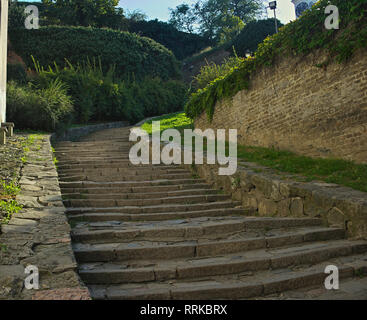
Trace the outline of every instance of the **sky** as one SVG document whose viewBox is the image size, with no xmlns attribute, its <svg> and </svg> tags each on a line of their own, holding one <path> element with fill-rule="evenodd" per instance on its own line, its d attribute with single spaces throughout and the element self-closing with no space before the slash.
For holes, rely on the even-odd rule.
<svg viewBox="0 0 367 320">
<path fill-rule="evenodd" d="M 174 8 L 178 5 L 184 3 L 190 4 L 196 2 L 196 0 L 120 0 L 120 6 L 125 9 L 132 11 L 139 9 L 141 11 L 147 14 L 150 19 L 158 19 L 166 22 L 169 18 L 169 8 Z M 290 0 L 278 0 L 277 3 L 278 3 L 277 16 L 284 24 L 290 21 L 295 19 L 295 11 L 294 6 Z M 269 18 L 274 16 L 272 11 L 268 10 Z"/>
<path fill-rule="evenodd" d="M 130 11 L 139 10 L 145 13 L 151 19 L 156 19 L 166 21 L 169 19 L 169 8 L 174 8 L 178 5 L 184 3 L 190 4 L 196 2 L 196 0 L 120 0 L 119 6 L 125 9 Z M 285 24 L 295 19 L 295 11 L 293 3 L 289 0 L 277 0 L 278 6 L 276 13 L 279 20 L 281 20 L 283 24 Z M 268 10 L 268 17 L 274 17 L 272 10 Z M 30 1 L 39 1 L 35 0 L 27 0 Z"/>
</svg>

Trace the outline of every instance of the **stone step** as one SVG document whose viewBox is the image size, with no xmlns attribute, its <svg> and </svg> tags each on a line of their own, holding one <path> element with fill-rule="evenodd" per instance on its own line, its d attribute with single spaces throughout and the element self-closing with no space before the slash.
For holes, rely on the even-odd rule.
<svg viewBox="0 0 367 320">
<path fill-rule="evenodd" d="M 122 168 L 117 166 L 113 167 L 107 166 L 104 168 L 92 168 L 88 169 L 84 168 L 79 168 L 59 170 L 59 176 L 67 175 L 84 174 L 97 173 L 103 175 L 107 173 L 122 173 L 120 172 L 128 173 L 131 175 L 135 175 L 150 174 L 151 172 L 168 173 L 192 173 L 187 170 L 183 169 L 179 167 L 174 168 L 164 167 L 153 167 L 155 166 L 147 167 L 141 167 L 137 168 L 129 167 Z"/>
<path fill-rule="evenodd" d="M 113 207 L 105 207 L 97 208 L 93 207 L 87 208 L 82 207 L 76 208 L 69 208 L 65 211 L 68 215 L 88 213 L 115 213 L 138 214 L 136 215 L 147 213 L 165 213 L 169 212 L 192 211 L 205 210 L 212 209 L 231 208 L 242 205 L 240 202 L 226 201 L 218 201 L 218 202 L 187 204 L 171 204 L 151 206 L 135 206 Z"/>
<path fill-rule="evenodd" d="M 292 229 L 298 229 L 299 232 L 308 232 L 317 231 L 318 234 L 323 233 L 329 234 L 327 229 L 323 231 L 320 219 L 292 219 L 280 218 L 274 219 L 247 217 L 242 217 L 244 209 L 224 209 L 220 210 L 211 210 L 223 215 L 213 216 L 210 217 L 208 211 L 206 217 L 171 220 L 157 222 L 153 221 L 143 222 L 122 222 L 117 220 L 113 220 L 102 222 L 76 222 L 72 232 L 73 240 L 77 242 L 95 242 L 99 243 L 115 241 L 119 242 L 137 240 L 148 240 L 167 239 L 171 241 L 176 240 L 189 240 L 208 239 L 225 240 L 229 238 L 238 239 L 242 240 L 244 237 L 251 238 L 256 238 L 273 236 L 275 241 L 277 236 L 280 236 Z M 332 233 L 342 234 L 342 231 L 338 229 L 330 229 Z M 236 213 L 239 216 L 230 216 Z M 296 239 L 300 239 L 299 235 Z"/>
<path fill-rule="evenodd" d="M 239 208 L 234 208 L 219 208 L 193 211 L 171 212 L 158 213 L 138 214 L 109 213 L 94 213 L 74 214 L 69 216 L 69 220 L 74 224 L 81 221 L 98 222 L 107 222 L 114 221 L 118 222 L 137 221 L 141 222 L 152 221 L 164 221 L 169 220 L 191 218 L 189 219 L 204 217 L 219 217 L 227 214 L 230 215 L 236 214 L 239 215 L 248 215 L 253 212 L 247 209 Z"/>
<path fill-rule="evenodd" d="M 76 199 L 116 199 L 114 200 L 123 199 L 152 199 L 168 197 L 177 196 L 202 195 L 210 195 L 219 194 L 221 191 L 214 189 L 186 189 L 188 190 L 183 190 L 160 192 L 134 193 L 132 192 L 126 193 L 122 192 L 108 193 L 109 194 L 101 193 L 94 193 L 96 192 L 90 193 L 63 193 L 63 199 L 67 200 Z"/>
<path fill-rule="evenodd" d="M 65 172 L 69 170 L 85 170 L 83 169 L 89 170 L 94 169 L 115 168 L 137 169 L 146 168 L 151 168 L 153 171 L 155 168 L 162 169 L 170 169 L 181 168 L 180 166 L 176 165 L 169 166 L 163 165 L 135 165 L 131 164 L 128 160 L 123 162 L 115 162 L 111 163 L 109 162 L 105 163 L 89 164 L 66 164 L 59 162 L 57 167 L 59 172 Z"/>
<path fill-rule="evenodd" d="M 81 194 L 85 195 L 88 194 L 92 195 L 115 194 L 133 194 L 137 193 L 142 194 L 173 192 L 181 191 L 183 192 L 193 190 L 207 190 L 209 187 L 209 185 L 204 183 L 198 183 L 196 184 L 184 184 L 170 185 L 166 185 L 139 187 L 125 187 L 127 188 L 120 187 L 118 188 L 110 186 L 93 188 L 94 187 L 74 188 L 68 188 L 62 187 L 61 189 L 63 194 L 68 195 L 77 194 Z"/>
<path fill-rule="evenodd" d="M 126 177 L 131 180 L 132 179 L 140 179 L 146 177 L 146 179 L 151 179 L 151 177 L 159 177 L 168 175 L 169 176 L 173 175 L 179 177 L 192 177 L 192 173 L 182 169 L 167 170 L 161 169 L 154 169 L 156 170 L 146 169 L 136 170 L 132 168 L 116 168 L 112 169 L 98 170 L 99 169 L 91 170 L 86 170 L 76 171 L 70 174 L 66 173 L 59 173 L 59 179 L 64 180 L 71 176 L 94 177 L 103 177 L 107 179 L 110 177 Z"/>
<path fill-rule="evenodd" d="M 334 257 L 352 254 L 356 250 L 366 250 L 357 253 L 367 252 L 367 244 L 342 240 L 330 241 L 323 243 L 317 242 L 310 244 L 304 244 L 304 240 L 310 235 L 305 234 L 293 243 L 288 236 L 289 247 L 282 249 L 273 249 L 280 243 L 284 243 L 285 239 L 271 239 L 263 238 L 247 239 L 240 241 L 217 242 L 216 248 L 215 241 L 201 244 L 196 241 L 182 241 L 173 243 L 145 241 L 122 243 L 88 244 L 75 243 L 73 247 L 76 258 L 80 262 L 105 262 L 122 261 L 132 263 L 143 259 L 143 265 L 149 261 L 161 270 L 163 265 L 171 264 L 172 266 L 165 271 L 178 272 L 180 278 L 194 277 L 236 273 L 246 271 L 254 271 L 247 268 L 283 268 L 293 264 L 311 263 L 313 259 L 327 259 L 330 255 Z M 311 233 L 309 239 L 320 237 L 336 237 L 340 239 L 340 231 L 327 233 L 323 231 L 321 234 Z M 267 249 L 267 245 L 272 246 Z"/>
<path fill-rule="evenodd" d="M 144 182 L 145 181 L 150 181 L 172 179 L 190 179 L 193 175 L 190 173 L 168 174 L 161 174 L 157 173 L 157 174 L 153 173 L 148 175 L 148 174 L 140 176 L 134 175 L 128 175 L 121 173 L 123 174 L 110 174 L 102 176 L 103 175 L 79 175 L 63 177 L 60 177 L 60 182 L 75 182 L 80 181 L 103 182 L 118 182 L 122 181 L 129 182 L 133 182 L 135 183 L 140 181 Z"/>
<path fill-rule="evenodd" d="M 67 207 L 105 207 L 109 207 L 114 206 L 118 207 L 129 206 L 155 206 L 163 204 L 193 204 L 197 203 L 210 202 L 223 201 L 231 199 L 231 195 L 222 195 L 213 194 L 209 195 L 195 195 L 177 196 L 173 196 L 161 198 L 157 197 L 152 199 L 127 199 L 121 198 L 117 200 L 110 198 L 107 194 L 104 199 L 73 199 L 64 201 L 64 205 Z"/>
<path fill-rule="evenodd" d="M 160 270 L 153 271 L 150 282 L 143 283 L 114 284 L 92 285 L 88 285 L 93 299 L 128 300 L 197 300 L 220 299 L 228 300 L 241 299 L 246 299 L 264 296 L 315 285 L 323 286 L 326 278 L 325 269 L 328 265 L 332 264 L 338 266 L 340 279 L 344 279 L 353 277 L 357 277 L 362 273 L 366 274 L 367 262 L 367 254 L 356 254 L 347 257 L 335 258 L 330 257 L 328 261 L 322 261 L 309 266 L 305 265 L 294 268 L 244 272 L 225 276 L 203 277 L 195 279 L 185 280 L 179 280 L 159 281 L 161 273 Z M 144 277 L 144 275 L 137 273 L 134 278 Z M 85 272 L 83 277 L 87 277 Z"/>
<path fill-rule="evenodd" d="M 199 183 L 202 184 L 207 182 L 203 179 L 196 179 L 192 178 L 190 179 L 165 179 L 149 181 L 108 181 L 100 182 L 86 181 L 82 181 L 64 182 L 60 181 L 59 184 L 61 188 L 94 188 L 98 187 L 103 188 L 107 188 L 111 187 L 116 188 L 136 187 L 157 186 L 171 186 L 171 185 L 175 186 L 180 185 L 195 184 Z"/>
</svg>

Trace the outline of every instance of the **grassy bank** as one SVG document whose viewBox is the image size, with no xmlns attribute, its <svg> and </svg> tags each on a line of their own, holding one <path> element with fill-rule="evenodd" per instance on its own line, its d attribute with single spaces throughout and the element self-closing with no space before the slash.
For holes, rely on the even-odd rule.
<svg viewBox="0 0 367 320">
<path fill-rule="evenodd" d="M 361 164 L 357 164 L 353 162 L 340 159 L 326 159 L 301 156 L 289 151 L 284 151 L 260 147 L 246 146 L 238 145 L 238 159 L 259 164 L 274 169 L 280 173 L 287 173 L 299 175 L 298 179 L 305 181 L 320 180 L 330 183 L 334 183 L 362 191 L 367 192 L 367 165 Z M 156 121 L 161 120 L 161 131 L 172 128 L 178 129 L 181 133 L 185 128 L 193 128 L 193 122 L 183 113 L 176 113 L 153 119 Z M 152 121 L 148 121 L 141 126 L 150 134 L 152 133 Z"/>
</svg>

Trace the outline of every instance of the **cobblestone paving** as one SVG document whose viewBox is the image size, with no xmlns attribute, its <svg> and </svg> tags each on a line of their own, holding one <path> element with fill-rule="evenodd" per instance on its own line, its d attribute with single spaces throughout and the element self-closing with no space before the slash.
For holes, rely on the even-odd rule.
<svg viewBox="0 0 367 320">
<path fill-rule="evenodd" d="M 367 273 L 367 242 L 346 240 L 344 228 L 327 228 L 319 218 L 283 218 L 254 216 L 254 212 L 243 208 L 240 202 L 234 201 L 220 190 L 215 190 L 204 180 L 193 176 L 191 172 L 178 166 L 154 165 L 133 166 L 127 157 L 131 146 L 128 140 L 129 128 L 105 130 L 91 134 L 77 142 L 61 142 L 56 147 L 60 182 L 64 203 L 68 208 L 67 213 L 72 230 L 73 249 L 77 259 L 79 274 L 89 288 L 93 299 L 244 299 L 274 296 L 280 299 L 279 295 L 292 290 L 322 285 L 326 276 L 324 270 L 328 264 L 338 265 L 341 279 L 349 280 Z M 360 284 L 361 290 L 366 287 L 363 280 Z"/>
<path fill-rule="evenodd" d="M 84 299 L 89 297 L 88 290 L 82 286 L 76 271 L 76 264 L 70 243 L 70 228 L 67 221 L 58 183 L 58 178 L 52 155 L 51 147 L 48 134 L 36 137 L 34 143 L 28 146 L 29 150 L 23 160 L 25 162 L 24 166 L 20 166 L 19 157 L 24 155 L 19 149 L 19 137 L 10 140 L 8 144 L 1 150 L 2 158 L 11 161 L 15 156 L 18 160 L 9 165 L 2 164 L 2 174 L 12 176 L 12 171 L 21 169 L 19 183 L 21 191 L 16 198 L 17 202 L 23 206 L 22 211 L 14 215 L 8 224 L 1 227 L 0 240 L 1 245 L 0 256 L 0 299 Z M 25 289 L 24 282 L 25 276 L 25 268 L 29 265 L 37 266 L 39 270 L 40 287 L 38 291 Z"/>
</svg>

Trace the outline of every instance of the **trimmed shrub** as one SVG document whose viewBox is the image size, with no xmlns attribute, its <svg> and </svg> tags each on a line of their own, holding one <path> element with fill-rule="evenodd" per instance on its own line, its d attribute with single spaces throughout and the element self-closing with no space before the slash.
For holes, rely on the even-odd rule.
<svg viewBox="0 0 367 320">
<path fill-rule="evenodd" d="M 210 40 L 201 36 L 195 34 L 191 34 L 179 31 L 171 25 L 165 22 L 156 20 L 146 21 L 129 21 L 129 31 L 152 39 L 160 43 L 173 52 L 177 59 L 182 60 L 198 52 L 212 44 Z"/>
<path fill-rule="evenodd" d="M 172 52 L 160 44 L 151 39 L 139 36 L 135 34 L 108 29 L 104 29 L 80 27 L 69 27 L 49 26 L 34 30 L 19 29 L 11 31 L 10 35 L 15 51 L 21 56 L 28 66 L 32 65 L 31 54 L 40 62 L 40 65 L 45 67 L 56 64 L 63 67 L 66 59 L 73 64 L 77 64 L 81 59 L 94 58 L 100 57 L 102 65 L 107 67 L 102 71 L 107 72 L 110 65 L 116 65 L 116 77 L 125 78 L 132 75 L 137 79 L 141 79 L 147 76 L 155 77 L 159 77 L 163 79 L 177 79 L 181 77 L 179 63 L 174 56 Z"/>
<path fill-rule="evenodd" d="M 52 80 L 47 88 L 33 88 L 30 86 L 20 86 L 14 82 L 9 82 L 7 86 L 7 118 L 8 120 L 16 123 L 18 128 L 51 131 L 57 130 L 58 126 L 70 119 L 73 110 L 71 98 L 67 94 L 67 90 L 64 84 L 58 80 Z"/>
</svg>

